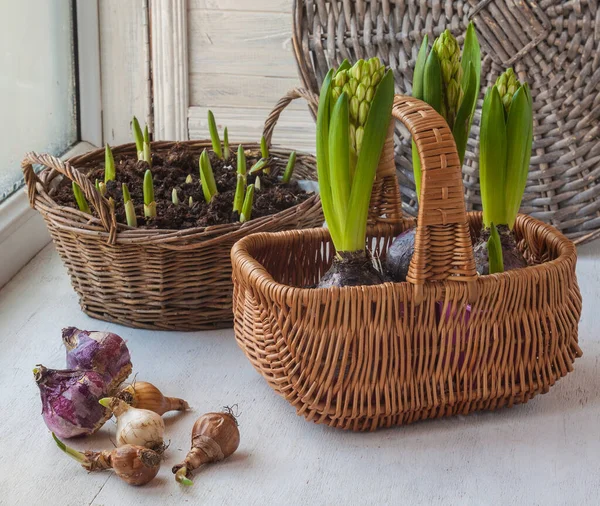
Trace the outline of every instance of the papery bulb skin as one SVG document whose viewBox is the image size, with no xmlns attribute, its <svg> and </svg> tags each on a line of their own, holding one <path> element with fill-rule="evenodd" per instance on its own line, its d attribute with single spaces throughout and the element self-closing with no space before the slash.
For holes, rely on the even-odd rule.
<svg viewBox="0 0 600 506">
<path fill-rule="evenodd" d="M 42 415 L 47 427 L 54 433 L 63 438 L 69 438 L 93 434 L 110 418 L 111 412 L 97 402 L 106 395 L 107 387 L 106 381 L 102 375 L 93 371 L 69 370 L 52 370 L 39 365 L 34 370 L 35 379 L 40 391 L 42 406 Z"/>
<path fill-rule="evenodd" d="M 207 463 L 218 462 L 232 455 L 238 448 L 240 441 L 240 436 L 237 421 L 230 408 L 226 408 L 226 412 L 204 414 L 197 419 L 192 429 L 192 447 L 183 462 L 174 466 L 171 471 L 175 474 L 176 481 L 184 485 L 192 485 L 190 478 L 192 471 Z"/>
<path fill-rule="evenodd" d="M 138 486 L 144 485 L 151 481 L 157 474 L 160 468 L 161 457 L 158 453 L 147 448 L 128 444 L 115 449 L 111 453 L 111 463 L 113 469 L 119 477 L 131 485 Z"/>
<path fill-rule="evenodd" d="M 129 351 L 123 339 L 116 334 L 109 332 L 100 332 L 81 330 L 74 327 L 69 327 L 62 330 L 62 337 L 66 350 L 67 368 L 72 369 L 92 370 L 104 376 L 108 386 L 108 394 L 113 394 L 119 386 L 131 373 L 132 365 Z"/>
<path fill-rule="evenodd" d="M 160 390 L 151 383 L 140 381 L 136 382 L 124 388 L 115 396 L 135 408 L 149 410 L 161 415 L 170 411 L 184 411 L 190 408 L 188 403 L 183 399 L 164 396 Z"/>
<path fill-rule="evenodd" d="M 159 453 L 164 450 L 164 439 L 165 425 L 161 416 L 154 412 L 149 410 L 131 407 L 127 403 L 120 399 L 113 397 L 99 401 L 104 405 L 110 408 L 117 418 L 117 431 L 116 438 L 117 446 L 122 446 L 128 444 L 137 445 L 156 450 Z"/>
</svg>

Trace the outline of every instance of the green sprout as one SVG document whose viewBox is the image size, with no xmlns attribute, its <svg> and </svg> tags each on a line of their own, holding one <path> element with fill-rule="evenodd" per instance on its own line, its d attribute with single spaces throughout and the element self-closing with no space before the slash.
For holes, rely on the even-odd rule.
<svg viewBox="0 0 600 506">
<path fill-rule="evenodd" d="M 98 192 L 103 196 L 105 196 L 106 192 L 106 186 L 104 182 L 100 182 L 97 178 L 95 181 L 95 187 Z"/>
<path fill-rule="evenodd" d="M 173 188 L 172 193 L 172 200 L 173 204 L 177 206 L 180 203 L 178 197 L 177 189 L 175 188 Z"/>
<path fill-rule="evenodd" d="M 202 188 L 206 202 L 209 203 L 218 193 L 212 167 L 209 160 L 208 153 L 205 148 L 200 157 L 199 165 Z"/>
<path fill-rule="evenodd" d="M 137 227 L 137 218 L 135 212 L 135 208 L 127 186 L 124 182 L 122 185 L 122 189 L 124 205 L 126 215 L 126 219 L 128 226 L 133 227 Z"/>
<path fill-rule="evenodd" d="M 149 169 L 145 172 L 143 184 L 144 208 L 144 213 L 145 217 L 151 218 L 156 217 L 156 205 L 154 193 L 152 173 Z"/>
<path fill-rule="evenodd" d="M 224 128 L 223 151 L 224 159 L 227 160 L 230 158 L 230 148 L 228 135 L 228 131 L 227 127 Z"/>
<path fill-rule="evenodd" d="M 246 175 L 247 167 L 247 165 L 245 153 L 243 146 L 241 144 L 238 146 L 237 157 L 237 173 L 241 175 Z"/>
<path fill-rule="evenodd" d="M 240 214 L 240 222 L 245 222 L 251 219 L 252 206 L 253 204 L 255 186 L 251 183 L 247 188 L 245 196 L 242 207 L 242 211 Z"/>
<path fill-rule="evenodd" d="M 105 184 L 112 180 L 115 180 L 116 176 L 116 171 L 114 159 L 112 151 L 109 145 L 110 144 L 106 144 L 105 149 L 105 175 L 104 182 Z"/>
<path fill-rule="evenodd" d="M 208 123 L 210 135 L 211 140 L 214 153 L 216 154 L 219 159 L 223 159 L 223 154 L 221 146 L 221 143 L 218 132 L 214 116 L 211 110 L 208 110 Z"/>
<path fill-rule="evenodd" d="M 249 174 L 254 174 L 259 172 L 266 168 L 267 160 L 263 158 L 261 158 L 252 166 L 249 172 Z"/>
<path fill-rule="evenodd" d="M 245 192 L 246 190 L 246 175 L 237 174 L 237 181 L 233 204 L 233 211 L 241 214 L 243 206 Z"/>
<path fill-rule="evenodd" d="M 193 202 L 193 197 L 191 196 L 190 195 L 188 201 L 188 205 L 190 208 L 193 206 L 194 200 Z"/>
<path fill-rule="evenodd" d="M 74 180 L 72 183 L 72 190 L 80 211 L 85 212 L 83 213 L 91 214 L 90 208 L 80 187 Z"/>
<path fill-rule="evenodd" d="M 148 128 L 147 124 L 144 129 L 143 140 L 143 159 L 150 167 L 152 166 L 151 149 Z"/>
<path fill-rule="evenodd" d="M 142 131 L 139 122 L 135 116 L 133 116 L 132 123 L 132 131 L 136 147 L 137 156 L 138 160 L 143 160 L 143 150 L 144 140 Z"/>
<path fill-rule="evenodd" d="M 255 186 L 255 191 L 259 191 L 261 188 L 261 181 L 259 176 L 256 176 L 254 184 Z"/>
<path fill-rule="evenodd" d="M 293 151 L 290 155 L 287 165 L 282 178 L 282 182 L 285 184 L 290 182 L 294 169 L 296 161 L 296 156 L 297 156 L 295 151 Z"/>
<path fill-rule="evenodd" d="M 193 182 L 192 176 L 193 175 L 189 174 L 188 175 L 186 178 L 185 183 L 190 184 Z"/>
<path fill-rule="evenodd" d="M 266 163 L 268 160 L 270 156 L 269 150 L 266 139 L 263 135 L 261 138 L 260 144 L 261 148 L 261 158 L 265 160 L 265 165 L 263 169 L 263 170 L 266 174 L 270 174 L 270 168 Z"/>
</svg>

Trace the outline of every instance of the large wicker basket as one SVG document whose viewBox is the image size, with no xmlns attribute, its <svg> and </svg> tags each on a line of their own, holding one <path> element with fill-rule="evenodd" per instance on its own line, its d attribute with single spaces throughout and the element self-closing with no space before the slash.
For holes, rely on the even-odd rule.
<svg viewBox="0 0 600 506">
<path fill-rule="evenodd" d="M 294 50 L 304 88 L 317 92 L 330 66 L 338 66 L 342 60 L 378 56 L 394 70 L 397 93 L 411 94 L 413 69 L 419 46 L 425 33 L 434 38 L 448 27 L 460 40 L 470 20 L 474 22 L 482 48 L 482 92 L 505 68 L 512 66 L 521 78 L 528 80 L 534 99 L 534 149 L 522 211 L 551 224 L 577 243 L 583 243 L 600 235 L 600 118 L 598 114 L 600 90 L 600 75 L 597 56 L 600 43 L 598 2 L 566 2 L 562 0 L 533 1 L 511 0 L 442 2 L 373 0 L 347 1 L 315 0 L 294 0 L 293 29 Z M 405 212 L 416 217 L 417 209 L 408 135 L 397 128 L 396 160 Z M 478 134 L 480 113 L 478 109 L 462 170 L 467 210 L 481 209 L 478 175 Z"/>
<path fill-rule="evenodd" d="M 104 150 L 100 149 L 64 162 L 51 156 L 29 153 L 22 162 L 31 205 L 40 212 L 45 220 L 59 254 L 66 266 L 83 311 L 92 317 L 138 328 L 177 330 L 200 330 L 232 326 L 232 292 L 230 250 L 234 243 L 252 232 L 284 230 L 320 226 L 323 222 L 320 200 L 316 194 L 300 204 L 277 214 L 251 220 L 243 224 L 237 223 L 182 230 L 152 230 L 131 228 L 117 223 L 106 199 L 101 197 L 85 174 L 85 170 L 97 167 L 104 159 Z M 98 218 L 69 207 L 59 206 L 52 197 L 56 183 L 64 176 L 77 182 L 97 214 Z M 312 155 L 300 153 L 297 158 L 294 178 L 312 179 L 315 174 L 315 160 Z M 273 166 L 285 166 L 290 153 L 288 149 L 272 148 Z M 197 154 L 212 145 L 208 140 L 181 142 Z M 135 155 L 135 144 L 127 144 L 112 148 L 115 155 Z M 152 152 L 166 152 L 175 142 L 152 142 Z M 278 117 L 272 115 L 264 126 L 270 137 Z M 40 174 L 35 174 L 32 164 L 39 164 L 46 167 Z M 245 144 L 245 149 L 260 149 L 257 144 Z"/>
<path fill-rule="evenodd" d="M 571 371 L 574 360 L 581 354 L 577 337 L 581 298 L 575 275 L 576 253 L 574 245 L 553 227 L 520 214 L 514 228 L 526 255 L 539 264 L 516 271 L 480 277 L 476 276 L 470 229 L 477 233 L 482 224 L 479 212 L 466 215 L 459 162 L 451 132 L 441 117 L 422 101 L 396 96 L 393 115 L 408 127 L 418 145 L 423 169 L 422 202 L 419 213 L 414 255 L 407 282 L 368 286 L 321 289 L 303 288 L 316 284 L 331 264 L 334 251 L 326 229 L 253 234 L 238 242 L 233 249 L 235 338 L 257 371 L 308 420 L 352 430 L 368 430 L 424 419 L 524 403 L 539 393 L 544 393 L 561 377 Z M 413 222 L 377 222 L 371 229 L 367 245 L 382 258 L 393 238 Z"/>
</svg>

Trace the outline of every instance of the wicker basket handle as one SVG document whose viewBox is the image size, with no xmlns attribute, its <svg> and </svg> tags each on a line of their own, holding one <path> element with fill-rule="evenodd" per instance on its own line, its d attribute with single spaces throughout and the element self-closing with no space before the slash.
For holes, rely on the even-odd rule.
<svg viewBox="0 0 600 506">
<path fill-rule="evenodd" d="M 33 170 L 33 164 L 38 164 L 55 170 L 78 184 L 81 188 L 86 198 L 94 208 L 98 214 L 103 227 L 109 234 L 109 243 L 113 245 L 116 240 L 117 225 L 115 213 L 112 211 L 108 202 L 96 189 L 93 183 L 84 175 L 72 166 L 69 162 L 65 162 L 49 154 L 38 154 L 34 152 L 30 152 L 25 157 L 21 165 L 23 170 L 25 181 L 27 185 L 28 195 L 31 207 L 34 209 L 37 192 L 37 183 L 42 183 Z"/>
<path fill-rule="evenodd" d="M 470 302 L 476 299 L 476 282 L 477 276 L 470 233 L 464 200 L 462 176 L 460 163 L 453 136 L 445 121 L 434 109 L 424 102 L 413 98 L 397 95 L 394 100 L 393 117 L 404 123 L 410 132 L 419 152 L 422 170 L 421 192 L 414 251 L 407 278 L 416 288 L 415 301 L 422 300 L 424 283 L 428 281 L 443 280 L 468 282 Z"/>
<path fill-rule="evenodd" d="M 263 134 L 269 146 L 271 145 L 273 132 L 279 118 L 284 109 L 295 99 L 304 98 L 308 103 L 308 104 L 316 108 L 318 105 L 319 96 L 311 91 L 303 88 L 294 88 L 284 95 L 277 103 L 267 118 L 264 125 Z"/>
</svg>

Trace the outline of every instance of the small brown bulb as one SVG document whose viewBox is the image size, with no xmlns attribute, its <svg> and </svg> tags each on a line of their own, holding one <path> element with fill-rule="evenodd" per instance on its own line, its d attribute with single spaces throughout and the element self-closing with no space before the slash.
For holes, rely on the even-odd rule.
<svg viewBox="0 0 600 506">
<path fill-rule="evenodd" d="M 204 464 L 219 461 L 228 457 L 237 450 L 240 440 L 240 435 L 236 418 L 229 412 L 221 412 L 219 413 L 206 413 L 196 420 L 192 430 L 192 447 L 183 462 L 173 467 L 172 472 L 176 474 L 176 480 L 185 485 L 193 484 L 189 479 L 191 472 Z"/>
<path fill-rule="evenodd" d="M 111 464 L 114 471 L 118 476 L 130 485 L 144 485 L 152 481 L 157 474 L 160 468 L 160 457 L 158 453 L 147 448 L 133 445 L 125 445 L 111 451 Z"/>
<path fill-rule="evenodd" d="M 140 381 L 136 382 L 122 389 L 117 396 L 119 398 L 135 408 L 149 410 L 161 415 L 169 411 L 184 411 L 190 408 L 188 403 L 182 399 L 164 396 L 160 390 L 151 383 Z"/>
</svg>

